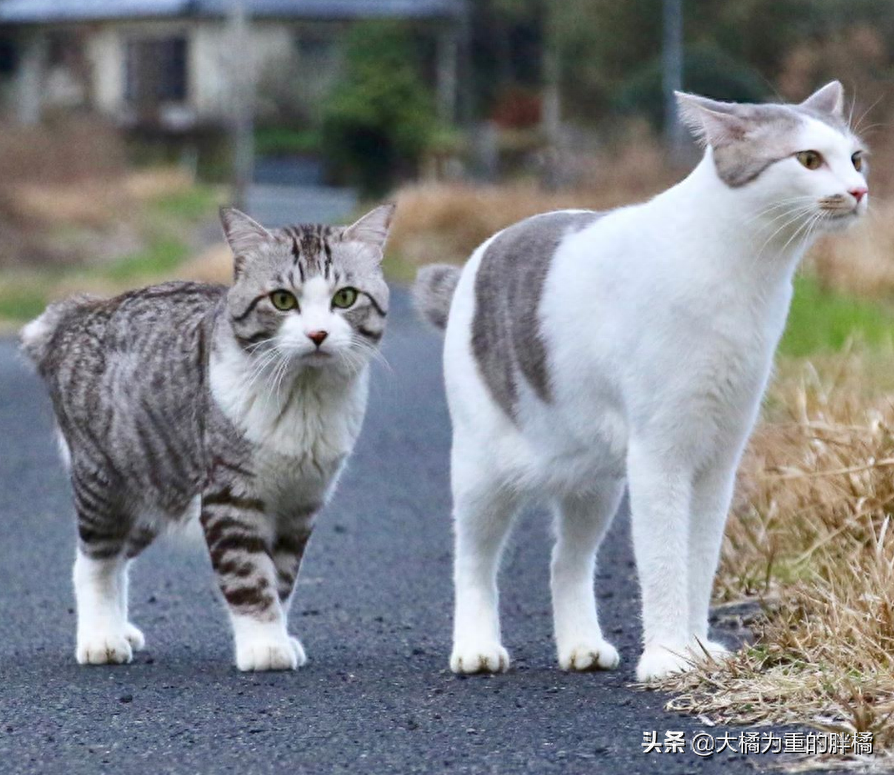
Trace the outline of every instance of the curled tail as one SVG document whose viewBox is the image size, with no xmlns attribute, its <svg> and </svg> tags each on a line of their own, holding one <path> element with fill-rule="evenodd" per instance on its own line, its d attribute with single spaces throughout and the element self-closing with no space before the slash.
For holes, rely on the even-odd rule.
<svg viewBox="0 0 894 775">
<path fill-rule="evenodd" d="M 87 294 L 81 294 L 61 301 L 50 304 L 42 314 L 23 327 L 20 332 L 20 339 L 22 343 L 22 351 L 39 367 L 43 364 L 48 354 L 51 342 L 60 324 L 68 315 L 72 311 L 97 298 Z"/>
<path fill-rule="evenodd" d="M 427 321 L 440 330 L 446 329 L 451 302 L 462 271 L 460 267 L 443 264 L 432 264 L 421 268 L 412 289 L 412 293 L 416 308 Z"/>
</svg>

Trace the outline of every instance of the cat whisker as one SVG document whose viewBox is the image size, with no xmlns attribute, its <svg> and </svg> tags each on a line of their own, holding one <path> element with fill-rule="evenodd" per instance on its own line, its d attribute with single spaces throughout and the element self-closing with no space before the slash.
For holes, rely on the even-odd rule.
<svg viewBox="0 0 894 775">
<path fill-rule="evenodd" d="M 799 208 L 795 211 L 791 211 L 787 214 L 791 216 L 768 237 L 757 252 L 756 259 L 762 255 L 764 250 L 778 234 L 812 210 L 812 206 Z"/>
<path fill-rule="evenodd" d="M 368 355 L 373 360 L 380 363 L 390 371 L 393 372 L 393 369 L 387 359 L 382 352 L 380 348 L 368 342 L 358 335 L 353 335 L 351 341 L 352 347 Z"/>
<path fill-rule="evenodd" d="M 755 212 L 745 223 L 749 225 L 762 217 L 770 214 L 777 210 L 782 210 L 784 211 L 774 216 L 768 223 L 768 226 L 780 218 L 793 211 L 799 203 L 813 202 L 813 197 L 809 196 L 799 196 L 779 201 Z"/>
</svg>

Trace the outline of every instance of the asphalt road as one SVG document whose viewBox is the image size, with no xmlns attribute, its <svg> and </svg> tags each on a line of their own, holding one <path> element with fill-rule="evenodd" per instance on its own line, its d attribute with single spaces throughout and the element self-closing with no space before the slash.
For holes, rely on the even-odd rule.
<svg viewBox="0 0 894 775">
<path fill-rule="evenodd" d="M 169 539 L 151 548 L 137 563 L 131 584 L 132 620 L 146 632 L 148 647 L 130 666 L 81 668 L 74 662 L 74 612 L 70 580 L 75 527 L 66 479 L 56 454 L 49 403 L 38 381 L 17 358 L 14 341 L 0 340 L 0 773 L 416 773 L 715 773 L 753 772 L 754 758 L 723 753 L 703 760 L 693 754 L 643 754 L 643 732 L 686 731 L 686 737 L 705 728 L 696 720 L 663 711 L 667 696 L 630 689 L 640 636 L 637 591 L 626 520 L 618 520 L 602 553 L 599 583 L 604 628 L 622 652 L 623 668 L 611 673 L 567 675 L 555 666 L 548 593 L 548 524 L 542 512 L 526 515 L 508 552 L 502 579 L 505 642 L 515 660 L 512 671 L 504 676 L 460 678 L 449 673 L 451 573 L 448 472 L 449 424 L 441 381 L 440 339 L 415 321 L 404 292 L 396 292 L 385 350 L 391 369 L 377 368 L 365 431 L 335 499 L 320 520 L 303 567 L 291 625 L 307 649 L 309 664 L 295 673 L 245 675 L 235 671 L 226 615 L 215 597 L 209 563 L 201 544 L 183 547 Z"/>
</svg>

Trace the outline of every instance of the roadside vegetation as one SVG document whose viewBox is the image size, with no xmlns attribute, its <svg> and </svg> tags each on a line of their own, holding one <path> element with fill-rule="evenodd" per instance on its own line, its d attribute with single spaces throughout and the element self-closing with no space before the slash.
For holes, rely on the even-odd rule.
<svg viewBox="0 0 894 775">
<path fill-rule="evenodd" d="M 174 276 L 207 240 L 203 232 L 214 218 L 221 193 L 213 187 L 197 183 L 190 175 L 175 167 L 129 168 L 120 137 L 101 123 L 83 120 L 56 126 L 24 129 L 7 126 L 0 150 L 0 167 L 6 172 L 0 186 L 0 220 L 4 224 L 0 241 L 0 329 L 10 330 L 41 312 L 48 302 L 78 290 L 109 294 Z"/>
</svg>

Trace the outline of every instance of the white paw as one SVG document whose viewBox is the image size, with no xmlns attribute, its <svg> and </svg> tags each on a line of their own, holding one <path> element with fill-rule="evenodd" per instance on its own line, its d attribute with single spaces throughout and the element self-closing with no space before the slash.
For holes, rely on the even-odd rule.
<svg viewBox="0 0 894 775">
<path fill-rule="evenodd" d="M 564 670 L 582 672 L 613 669 L 619 665 L 620 659 L 618 652 L 612 644 L 600 638 L 586 643 L 580 643 L 570 648 L 560 648 L 558 655 L 559 667 Z"/>
<path fill-rule="evenodd" d="M 78 663 L 84 665 L 124 664 L 131 662 L 133 653 L 131 645 L 124 633 L 114 633 L 92 632 L 88 635 L 83 636 L 79 635 L 77 641 L 76 658 Z"/>
<path fill-rule="evenodd" d="M 125 626 L 125 638 L 129 643 L 133 651 L 139 651 L 145 649 L 145 638 L 141 630 L 129 623 Z"/>
<path fill-rule="evenodd" d="M 508 670 L 510 663 L 509 653 L 498 642 L 493 644 L 463 645 L 455 645 L 450 660 L 450 667 L 453 672 L 459 674 L 492 673 L 504 672 Z"/>
<path fill-rule="evenodd" d="M 257 638 L 241 643 L 237 641 L 236 650 L 236 661 L 239 671 L 246 671 L 294 670 L 300 665 L 299 657 L 294 640 L 284 635 L 276 638 Z"/>
<path fill-rule="evenodd" d="M 636 677 L 638 681 L 643 682 L 662 679 L 671 674 L 684 672 L 693 668 L 693 662 L 691 652 L 684 646 L 677 646 L 671 645 L 665 646 L 656 644 L 645 647 L 636 669 Z"/>
<path fill-rule="evenodd" d="M 307 661 L 306 654 L 300 641 L 297 637 L 290 636 L 290 639 L 297 662 L 297 666 L 300 667 L 304 665 Z"/>
</svg>

